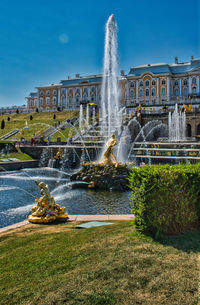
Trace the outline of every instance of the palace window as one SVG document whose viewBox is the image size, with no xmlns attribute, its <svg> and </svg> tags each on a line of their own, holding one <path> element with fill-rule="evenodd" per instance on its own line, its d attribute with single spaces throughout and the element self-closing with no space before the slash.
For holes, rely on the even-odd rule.
<svg viewBox="0 0 200 305">
<path fill-rule="evenodd" d="M 95 87 L 92 87 L 91 90 L 93 93 L 95 91 Z"/>
<path fill-rule="evenodd" d="M 50 95 L 50 90 L 47 90 L 46 93 L 46 95 Z"/>
<path fill-rule="evenodd" d="M 91 100 L 93 103 L 95 101 L 95 97 L 96 96 L 92 95 Z"/>
<path fill-rule="evenodd" d="M 52 108 L 54 112 L 55 110 L 56 112 L 57 108 L 55 106 Z"/>
<path fill-rule="evenodd" d="M 40 105 L 43 105 L 43 98 L 40 98 Z"/>
<path fill-rule="evenodd" d="M 161 95 L 166 95 L 166 88 L 162 88 L 161 93 Z"/>
<path fill-rule="evenodd" d="M 149 89 L 146 89 L 145 91 L 145 95 L 148 96 L 149 96 Z"/>
<path fill-rule="evenodd" d="M 141 90 L 143 89 L 139 90 L 139 96 L 142 97 L 143 95 L 143 90 Z"/>
<path fill-rule="evenodd" d="M 40 94 L 42 97 L 43 95 L 43 91 L 41 89 Z"/>
<path fill-rule="evenodd" d="M 46 111 L 49 112 L 50 112 L 50 108 L 48 107 L 46 107 Z"/>
<path fill-rule="evenodd" d="M 46 99 L 46 104 L 49 105 L 50 103 L 50 98 L 48 96 Z"/>
<path fill-rule="evenodd" d="M 183 84 L 183 85 L 187 86 L 188 84 L 187 79 L 184 79 Z"/>
<path fill-rule="evenodd" d="M 69 95 L 69 103 L 72 103 L 72 99 L 73 100 L 71 95 L 70 97 Z"/>
<path fill-rule="evenodd" d="M 56 95 L 57 95 L 57 90 L 53 90 L 53 94 Z"/>
<path fill-rule="evenodd" d="M 143 81 L 140 81 L 139 86 L 143 86 Z"/>
<path fill-rule="evenodd" d="M 156 96 L 156 89 L 154 87 L 152 90 L 152 96 Z"/>
<path fill-rule="evenodd" d="M 176 97 L 179 96 L 179 90 L 177 88 L 174 90 L 174 94 Z"/>
<path fill-rule="evenodd" d="M 195 84 L 197 83 L 195 76 L 192 80 L 192 83 Z"/>
<path fill-rule="evenodd" d="M 73 94 L 73 90 L 71 89 L 69 89 L 69 94 L 72 95 Z"/>
<path fill-rule="evenodd" d="M 65 103 L 65 98 L 66 97 L 62 96 L 61 101 L 62 105 L 66 104 Z"/>
<path fill-rule="evenodd" d="M 166 80 L 164 79 L 162 79 L 161 83 L 162 85 L 166 85 Z"/>
<path fill-rule="evenodd" d="M 188 90 L 189 89 L 185 88 L 183 90 L 183 96 L 187 96 L 188 94 Z"/>
<path fill-rule="evenodd" d="M 43 108 L 40 108 L 40 112 L 43 112 Z"/>
<path fill-rule="evenodd" d="M 86 93 L 88 92 L 87 88 L 84 88 L 83 92 Z"/>
<path fill-rule="evenodd" d="M 156 85 L 156 81 L 154 80 L 152 80 L 152 86 L 155 86 Z"/>
<path fill-rule="evenodd" d="M 130 97 L 133 98 L 134 98 L 134 90 L 131 90 L 130 93 Z"/>
<path fill-rule="evenodd" d="M 79 96 L 76 97 L 76 102 L 79 103 Z"/>
<path fill-rule="evenodd" d="M 65 88 L 62 88 L 62 95 L 65 95 Z"/>
<path fill-rule="evenodd" d="M 179 84 L 178 80 L 175 80 L 175 84 L 174 82 L 175 86 L 176 86 L 180 85 Z"/>
<path fill-rule="evenodd" d="M 197 93 L 197 89 L 198 88 L 194 87 L 192 89 L 192 94 L 196 94 Z"/>
<path fill-rule="evenodd" d="M 134 82 L 132 81 L 131 80 L 130 87 L 134 87 Z"/>
<path fill-rule="evenodd" d="M 145 82 L 145 86 L 149 86 L 149 80 L 146 80 Z"/>
<path fill-rule="evenodd" d="M 77 94 L 80 94 L 80 90 L 79 87 L 76 91 Z"/>
<path fill-rule="evenodd" d="M 57 101 L 57 99 L 54 95 L 53 100 L 53 104 L 55 105 Z"/>
<path fill-rule="evenodd" d="M 85 102 L 87 102 L 87 95 L 84 95 L 83 100 Z"/>
</svg>

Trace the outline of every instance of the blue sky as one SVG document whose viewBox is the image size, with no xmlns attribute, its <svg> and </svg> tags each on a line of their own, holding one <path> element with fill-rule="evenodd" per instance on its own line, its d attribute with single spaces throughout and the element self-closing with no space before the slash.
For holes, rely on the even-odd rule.
<svg viewBox="0 0 200 305">
<path fill-rule="evenodd" d="M 91 0 L 28 0 L 0 0 L 0 106 L 22 105 L 25 101 L 24 97 L 37 86 L 58 82 L 69 75 L 74 76 L 77 72 L 82 75 L 97 74 L 102 73 L 104 42 L 104 36 L 105 24 L 110 14 L 114 13 L 118 26 L 119 70 L 124 69 L 127 74 L 131 66 L 156 62 L 163 62 L 172 63 L 177 55 L 180 61 L 188 61 L 191 55 L 200 58 L 200 0 L 169 0 L 165 1 L 157 0 L 103 0 L 99 1 Z"/>
</svg>

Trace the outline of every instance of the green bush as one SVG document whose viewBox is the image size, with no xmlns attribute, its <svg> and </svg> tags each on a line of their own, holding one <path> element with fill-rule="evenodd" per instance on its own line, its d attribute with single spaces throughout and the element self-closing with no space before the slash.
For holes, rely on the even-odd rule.
<svg viewBox="0 0 200 305">
<path fill-rule="evenodd" d="M 198 227 L 198 223 L 200 214 L 200 164 L 194 165 L 176 165 L 172 166 L 166 165 L 145 166 L 144 168 L 133 168 L 129 178 L 129 186 L 132 191 L 132 211 L 135 216 L 135 224 L 137 229 L 142 232 L 157 235 L 161 233 L 168 234 L 175 234 L 184 232 Z"/>
</svg>

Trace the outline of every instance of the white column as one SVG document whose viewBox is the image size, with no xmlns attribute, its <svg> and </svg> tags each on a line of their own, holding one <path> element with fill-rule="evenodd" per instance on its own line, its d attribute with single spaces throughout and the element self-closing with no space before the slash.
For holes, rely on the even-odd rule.
<svg viewBox="0 0 200 305">
<path fill-rule="evenodd" d="M 170 79 L 171 78 L 167 77 L 167 101 L 171 100 L 170 99 Z"/>
<path fill-rule="evenodd" d="M 189 80 L 189 89 L 188 87 L 189 91 L 189 94 L 193 93 L 192 92 L 192 77 L 190 75 Z"/>
<path fill-rule="evenodd" d="M 60 88 L 58 88 L 58 104 L 60 107 L 61 103 L 60 96 L 61 96 L 60 92 Z"/>
<path fill-rule="evenodd" d="M 199 95 L 199 76 L 196 76 L 197 82 L 197 95 Z"/>
<path fill-rule="evenodd" d="M 157 78 L 156 81 L 157 87 L 156 100 L 159 104 L 159 78 Z"/>
<path fill-rule="evenodd" d="M 181 87 L 182 83 L 181 78 L 180 80 L 180 91 L 179 96 L 181 100 L 182 96 L 182 85 Z"/>
<path fill-rule="evenodd" d="M 129 104 L 129 99 L 130 101 L 129 94 L 129 83 L 127 79 L 126 86 L 126 101 L 128 106 Z"/>
<path fill-rule="evenodd" d="M 138 102 L 138 80 L 136 80 L 136 102 Z"/>
<path fill-rule="evenodd" d="M 76 99 L 75 92 L 75 88 L 73 88 L 73 109 L 76 109 L 76 105 L 75 107 L 76 103 Z"/>
</svg>

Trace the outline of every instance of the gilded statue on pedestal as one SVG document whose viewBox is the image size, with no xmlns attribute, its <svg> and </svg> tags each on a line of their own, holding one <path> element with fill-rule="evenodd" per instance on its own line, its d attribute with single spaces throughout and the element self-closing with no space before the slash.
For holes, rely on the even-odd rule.
<svg viewBox="0 0 200 305">
<path fill-rule="evenodd" d="M 36 183 L 40 188 L 41 192 L 41 196 L 39 199 L 35 197 L 35 200 L 37 204 L 36 206 L 32 208 L 32 215 L 29 216 L 28 221 L 34 223 L 47 223 L 52 222 L 56 220 L 66 220 L 68 219 L 68 215 L 69 214 L 65 213 L 65 209 L 64 207 L 60 207 L 59 205 L 55 203 L 54 197 L 51 195 L 49 190 L 48 185 L 43 182 L 39 183 L 36 179 Z"/>
<path fill-rule="evenodd" d="M 118 163 L 116 157 L 113 152 L 114 147 L 117 143 L 117 140 L 114 134 L 112 136 L 106 144 L 106 148 L 103 155 L 104 159 L 102 163 L 100 164 L 109 165 L 113 164 L 117 165 Z"/>
</svg>

